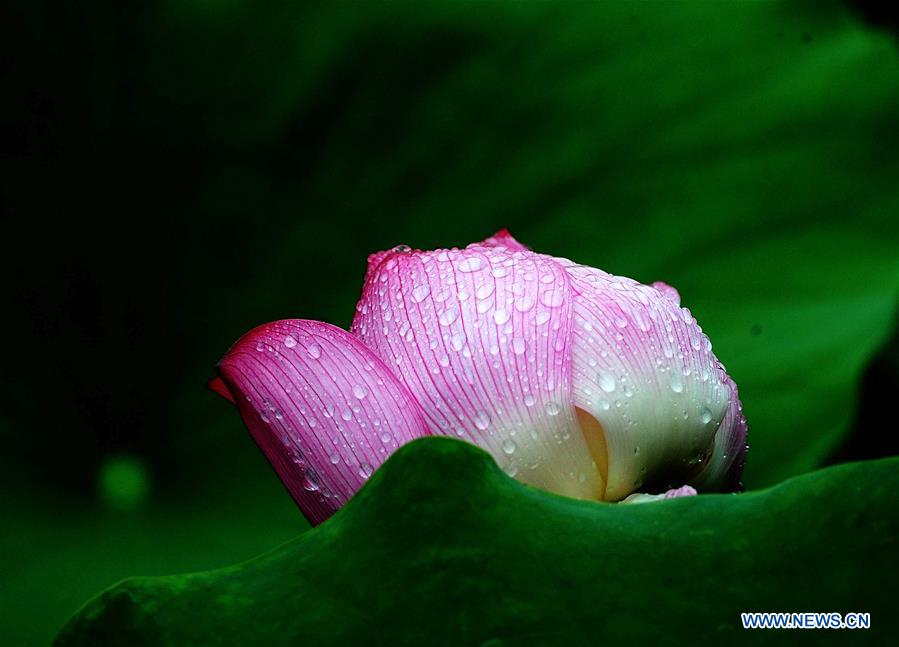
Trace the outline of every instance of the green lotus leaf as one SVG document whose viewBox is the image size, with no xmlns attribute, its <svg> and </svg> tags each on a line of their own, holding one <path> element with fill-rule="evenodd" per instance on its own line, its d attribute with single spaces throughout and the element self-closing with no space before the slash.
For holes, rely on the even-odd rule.
<svg viewBox="0 0 899 647">
<path fill-rule="evenodd" d="M 899 594 L 896 495 L 899 479 L 899 458 L 845 465 L 804 475 L 763 491 L 732 495 L 705 495 L 634 505 L 591 503 L 555 496 L 520 484 L 505 475 L 485 452 L 461 441 L 428 437 L 405 446 L 386 462 L 367 484 L 335 517 L 266 555 L 233 567 L 195 574 L 128 579 L 95 598 L 71 620 L 56 640 L 59 646 L 105 643 L 142 645 L 283 644 L 727 644 L 750 637 L 740 622 L 741 611 L 854 611 L 871 613 L 871 628 L 856 635 L 871 639 L 897 628 L 893 602 Z M 770 641 L 795 639 L 795 632 L 769 633 L 763 637 Z M 816 634 L 845 640 L 849 630 Z"/>
</svg>

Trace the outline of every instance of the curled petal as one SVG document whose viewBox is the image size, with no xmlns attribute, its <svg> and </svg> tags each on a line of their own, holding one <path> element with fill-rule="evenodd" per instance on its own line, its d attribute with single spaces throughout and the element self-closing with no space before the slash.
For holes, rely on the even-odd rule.
<svg viewBox="0 0 899 647">
<path fill-rule="evenodd" d="M 724 375 L 724 381 L 729 391 L 729 405 L 722 421 L 716 433 L 712 454 L 702 470 L 691 482 L 698 488 L 711 491 L 733 491 L 741 488 L 740 479 L 746 459 L 748 426 L 739 398 L 737 386 L 729 376 Z"/>
<path fill-rule="evenodd" d="M 207 382 L 207 387 L 218 395 L 230 402 L 230 403 L 235 404 L 234 397 L 221 377 L 216 376 Z"/>
<path fill-rule="evenodd" d="M 570 353 L 571 287 L 566 271 L 553 260 L 524 250 L 502 231 L 490 242 L 458 250 L 393 254 L 368 275 L 351 330 L 387 364 L 418 401 L 433 433 L 462 437 L 489 451 L 509 474 L 525 482 L 562 494 L 584 498 L 600 498 L 604 483 L 588 441 L 579 432 L 570 398 Z"/>
<path fill-rule="evenodd" d="M 710 344 L 687 309 L 679 307 L 669 291 L 643 285 L 632 280 L 573 264 L 566 266 L 576 293 L 573 314 L 573 398 L 585 421 L 604 435 L 608 456 L 606 500 L 619 500 L 643 486 L 672 487 L 687 482 L 699 472 L 712 450 L 713 440 L 731 401 L 731 392 Z"/>
<path fill-rule="evenodd" d="M 378 358 L 348 332 L 326 323 L 303 320 L 285 320 L 260 326 L 240 338 L 219 363 L 219 373 L 230 391 L 253 438 L 269 460 L 297 504 L 313 525 L 321 522 L 343 505 L 392 452 L 407 441 L 428 433 L 415 401 Z"/>
</svg>

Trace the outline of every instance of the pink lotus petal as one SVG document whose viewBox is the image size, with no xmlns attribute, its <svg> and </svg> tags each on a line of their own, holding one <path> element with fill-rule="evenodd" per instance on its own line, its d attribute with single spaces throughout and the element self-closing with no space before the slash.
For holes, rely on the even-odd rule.
<svg viewBox="0 0 899 647">
<path fill-rule="evenodd" d="M 660 494 L 652 494 L 638 493 L 630 495 L 624 499 L 621 503 L 645 503 L 660 500 L 664 500 L 689 496 L 697 496 L 697 491 L 692 486 L 686 485 L 681 487 L 672 489 Z"/>
<path fill-rule="evenodd" d="M 515 251 L 527 251 L 529 248 L 518 241 L 513 237 L 507 229 L 503 228 L 490 237 L 479 243 L 474 243 L 468 246 L 469 248 L 478 246 L 489 247 L 503 247 Z"/>
<path fill-rule="evenodd" d="M 525 482 L 563 494 L 585 498 L 600 498 L 604 483 L 586 441 L 575 422 L 570 392 L 570 326 L 573 300 L 567 272 L 553 259 L 522 250 L 507 234 L 499 233 L 492 242 L 459 250 L 396 253 L 384 258 L 368 276 L 351 330 L 389 366 L 421 405 L 432 433 L 462 437 L 489 451 L 509 474 Z"/>
<path fill-rule="evenodd" d="M 608 457 L 606 500 L 620 500 L 646 483 L 657 482 L 676 484 L 687 482 L 702 468 L 732 397 L 724 373 L 711 350 L 711 345 L 687 309 L 680 308 L 671 297 L 672 289 L 662 290 L 591 268 L 569 264 L 567 268 L 576 293 L 573 314 L 573 394 L 575 405 L 594 418 L 604 431 Z"/>
<path fill-rule="evenodd" d="M 240 338 L 219 363 L 219 372 L 234 398 L 248 429 L 303 512 L 313 525 L 322 522 L 344 504 L 391 453 L 408 441 L 427 434 L 427 428 L 414 400 L 381 361 L 353 335 L 330 324 L 305 320 L 285 320 L 260 326 Z"/>
<path fill-rule="evenodd" d="M 234 398 L 224 381 L 219 377 L 214 377 L 207 382 L 207 387 L 221 397 L 233 404 L 235 404 Z"/>
<path fill-rule="evenodd" d="M 661 281 L 656 281 L 651 285 L 663 295 L 672 300 L 678 307 L 681 303 L 680 293 L 673 287 Z"/>
<path fill-rule="evenodd" d="M 729 376 L 725 375 L 724 382 L 730 393 L 729 400 L 730 404 L 716 433 L 713 451 L 704 468 L 691 482 L 704 490 L 721 491 L 731 491 L 741 488 L 740 479 L 746 459 L 748 426 L 739 397 L 737 386 Z"/>
</svg>

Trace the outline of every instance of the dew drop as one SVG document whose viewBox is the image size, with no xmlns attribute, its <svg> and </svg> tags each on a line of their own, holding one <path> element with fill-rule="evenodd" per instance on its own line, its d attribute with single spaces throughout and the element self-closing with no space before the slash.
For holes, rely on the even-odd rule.
<svg viewBox="0 0 899 647">
<path fill-rule="evenodd" d="M 707 407 L 703 407 L 701 414 L 701 420 L 703 424 L 707 424 L 711 422 L 712 417 L 712 413 Z"/>
<path fill-rule="evenodd" d="M 526 345 L 525 340 L 519 337 L 515 337 L 512 341 L 512 349 L 514 354 L 520 355 L 524 353 L 526 349 Z"/>
<path fill-rule="evenodd" d="M 535 303 L 533 298 L 529 296 L 525 295 L 518 298 L 515 302 L 515 306 L 516 310 L 520 312 L 524 312 L 528 311 L 534 307 Z"/>
<path fill-rule="evenodd" d="M 503 441 L 502 446 L 505 453 L 510 455 L 515 452 L 516 446 L 515 441 L 510 438 Z"/>
<path fill-rule="evenodd" d="M 482 267 L 482 261 L 480 257 L 476 256 L 472 256 L 465 258 L 459 263 L 458 268 L 460 272 L 465 272 L 465 273 L 477 271 Z"/>
<path fill-rule="evenodd" d="M 651 324 L 645 318 L 642 314 L 638 312 L 635 318 L 639 329 L 644 332 L 648 332 L 651 328 Z"/>
<path fill-rule="evenodd" d="M 430 293 L 430 287 L 427 285 L 419 285 L 412 290 L 411 294 L 413 302 L 419 303 L 427 297 Z"/>
<path fill-rule="evenodd" d="M 564 294 L 561 289 L 555 288 L 557 289 L 551 289 L 544 292 L 541 297 L 541 301 L 545 306 L 553 308 L 562 305 L 564 298 Z"/>
<path fill-rule="evenodd" d="M 359 476 L 365 479 L 369 478 L 373 472 L 372 466 L 368 463 L 363 462 L 360 465 L 358 472 Z"/>
<path fill-rule="evenodd" d="M 287 335 L 284 340 L 284 345 L 288 348 L 292 348 L 296 346 L 297 342 L 297 341 L 293 336 L 289 335 Z"/>
<path fill-rule="evenodd" d="M 489 427 L 490 423 L 490 419 L 488 415 L 485 411 L 479 411 L 474 418 L 474 423 L 476 427 L 480 430 L 485 430 Z"/>
<path fill-rule="evenodd" d="M 322 351 L 320 346 L 316 343 L 312 343 L 307 347 L 307 351 L 310 357 L 314 359 L 320 358 Z"/>
<path fill-rule="evenodd" d="M 614 376 L 607 371 L 601 369 L 597 373 L 597 380 L 600 388 L 607 393 L 610 393 L 616 389 L 616 382 Z"/>
<path fill-rule="evenodd" d="M 306 491 L 315 491 L 319 490 L 319 485 L 318 476 L 314 470 L 308 469 L 304 472 L 304 478 L 302 483 L 303 487 Z"/>
<path fill-rule="evenodd" d="M 476 297 L 479 299 L 486 299 L 494 293 L 495 289 L 495 285 L 492 283 L 485 283 L 477 288 L 476 293 Z"/>
<path fill-rule="evenodd" d="M 459 316 L 459 311 L 455 308 L 449 308 L 440 313 L 438 318 L 441 325 L 448 326 L 457 320 Z"/>
<path fill-rule="evenodd" d="M 366 388 L 362 385 L 355 385 L 352 390 L 353 394 L 357 399 L 362 400 L 367 396 L 368 392 Z"/>
<path fill-rule="evenodd" d="M 497 325 L 502 325 L 509 321 L 510 317 L 509 312 L 503 309 L 499 309 L 494 312 L 494 320 Z"/>
<path fill-rule="evenodd" d="M 346 407 L 341 413 L 341 418 L 345 421 L 349 422 L 348 421 L 352 420 L 352 413 L 350 409 Z"/>
</svg>

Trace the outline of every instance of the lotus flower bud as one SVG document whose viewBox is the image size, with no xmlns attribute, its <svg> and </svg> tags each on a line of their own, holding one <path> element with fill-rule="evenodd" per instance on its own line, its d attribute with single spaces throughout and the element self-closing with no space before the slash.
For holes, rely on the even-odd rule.
<svg viewBox="0 0 899 647">
<path fill-rule="evenodd" d="M 559 494 L 591 500 L 620 501 L 640 490 L 669 490 L 668 497 L 737 487 L 743 464 L 747 429 L 735 385 L 711 351 L 711 344 L 674 289 L 662 283 L 647 285 L 526 249 L 505 231 L 464 249 L 421 251 L 402 246 L 372 255 L 350 333 L 324 323 L 299 320 L 278 322 L 256 329 L 237 342 L 220 363 L 220 388 L 235 400 L 250 431 L 303 511 L 315 524 L 334 512 L 397 446 L 421 435 L 436 434 L 461 438 L 486 449 L 512 478 Z"/>
</svg>

